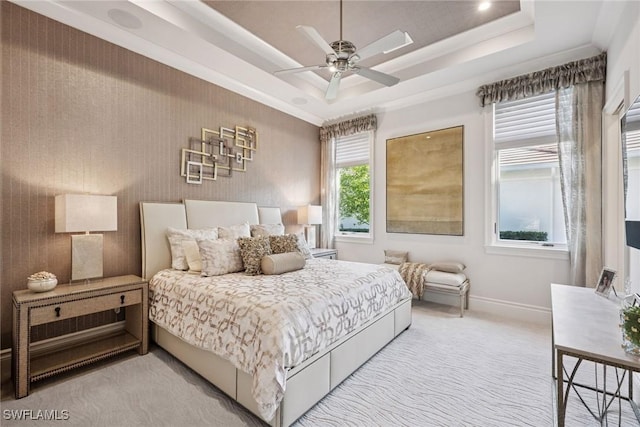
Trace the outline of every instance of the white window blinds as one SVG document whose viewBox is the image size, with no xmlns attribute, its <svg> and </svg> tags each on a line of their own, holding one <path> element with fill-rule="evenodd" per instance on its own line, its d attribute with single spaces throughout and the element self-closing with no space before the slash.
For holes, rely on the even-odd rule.
<svg viewBox="0 0 640 427">
<path fill-rule="evenodd" d="M 336 142 L 336 167 L 338 168 L 354 166 L 369 163 L 370 151 L 370 132 L 364 132 L 352 135 L 339 137 Z"/>
<path fill-rule="evenodd" d="M 494 139 L 497 146 L 503 144 L 516 141 L 542 144 L 556 142 L 555 91 L 535 96 L 520 100 L 500 102 L 495 104 L 495 116 Z"/>
</svg>

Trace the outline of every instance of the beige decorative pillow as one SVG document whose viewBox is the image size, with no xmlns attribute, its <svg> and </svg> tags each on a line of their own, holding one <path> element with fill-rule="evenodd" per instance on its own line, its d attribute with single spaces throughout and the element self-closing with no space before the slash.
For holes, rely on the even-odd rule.
<svg viewBox="0 0 640 427">
<path fill-rule="evenodd" d="M 301 269 L 305 266 L 306 261 L 302 254 L 296 251 L 297 252 L 291 252 L 268 255 L 262 258 L 261 265 L 261 269 L 265 275 L 269 275 L 280 274 Z"/>
<path fill-rule="evenodd" d="M 210 239 L 218 239 L 218 231 L 216 228 L 204 229 L 177 229 L 169 226 L 166 233 L 169 242 L 172 259 L 172 268 L 179 270 L 188 270 L 189 266 L 185 256 L 182 244 L 183 240 Z"/>
<path fill-rule="evenodd" d="M 213 240 L 206 240 L 198 239 L 197 242 L 199 247 L 202 260 L 202 276 L 214 276 L 242 271 L 244 269 L 239 246 L 236 240 L 223 239 Z"/>
<path fill-rule="evenodd" d="M 385 250 L 385 264 L 395 264 L 399 265 L 404 263 L 408 261 L 408 252 L 404 251 L 392 250 Z"/>
<path fill-rule="evenodd" d="M 304 233 L 300 232 L 301 233 L 296 233 L 297 241 L 297 247 L 298 251 L 302 254 L 305 259 L 311 259 L 314 257 L 313 256 L 306 240 L 304 236 Z"/>
<path fill-rule="evenodd" d="M 260 236 L 256 237 L 242 237 L 237 240 L 239 245 L 241 254 L 245 269 L 245 273 L 249 275 L 257 275 L 262 274 L 261 265 L 261 261 L 264 256 L 271 254 L 270 244 L 268 236 Z"/>
<path fill-rule="evenodd" d="M 298 249 L 298 240 L 295 234 L 287 234 L 282 236 L 269 236 L 271 250 L 273 254 L 277 254 L 289 252 L 296 252 Z"/>
<path fill-rule="evenodd" d="M 435 270 L 431 270 L 426 274 L 425 278 L 428 283 L 432 283 L 448 285 L 455 286 L 461 286 L 467 279 L 465 273 L 454 273 Z"/>
<path fill-rule="evenodd" d="M 250 228 L 248 222 L 243 224 L 234 225 L 226 227 L 218 227 L 218 239 L 226 239 L 235 240 L 241 237 L 251 237 Z"/>
<path fill-rule="evenodd" d="M 284 231 L 285 229 L 283 224 L 251 224 L 250 227 L 251 236 L 254 237 L 260 236 L 279 235 L 284 235 Z"/>
<path fill-rule="evenodd" d="M 441 262 L 436 262 L 429 265 L 429 269 L 434 270 L 445 272 L 454 273 L 459 273 L 463 271 L 466 267 L 463 263 L 459 262 L 446 261 L 439 261 Z"/>
<path fill-rule="evenodd" d="M 182 242 L 183 249 L 189 268 L 189 272 L 200 273 L 202 269 L 202 262 L 198 245 L 195 240 L 186 240 Z"/>
</svg>

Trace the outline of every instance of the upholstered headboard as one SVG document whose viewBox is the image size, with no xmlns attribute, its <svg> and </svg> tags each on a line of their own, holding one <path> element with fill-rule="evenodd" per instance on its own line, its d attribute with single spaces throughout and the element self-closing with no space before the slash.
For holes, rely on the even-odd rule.
<svg viewBox="0 0 640 427">
<path fill-rule="evenodd" d="M 214 201 L 194 200 L 185 200 L 184 203 L 166 203 L 140 202 L 142 261 L 142 276 L 149 281 L 154 274 L 163 269 L 171 267 L 171 254 L 166 232 L 168 227 L 183 229 L 195 229 L 234 225 L 246 222 L 250 224 L 263 224 L 282 223 L 280 208 L 258 208 L 255 203 Z"/>
</svg>

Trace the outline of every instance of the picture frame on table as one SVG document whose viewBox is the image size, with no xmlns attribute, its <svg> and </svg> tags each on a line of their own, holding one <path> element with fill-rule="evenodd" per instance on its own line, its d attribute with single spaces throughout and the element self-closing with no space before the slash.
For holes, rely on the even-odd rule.
<svg viewBox="0 0 640 427">
<path fill-rule="evenodd" d="M 600 295 L 604 297 L 608 297 L 611 291 L 613 282 L 616 275 L 616 271 L 605 267 L 602 270 L 595 290 L 596 294 Z"/>
</svg>

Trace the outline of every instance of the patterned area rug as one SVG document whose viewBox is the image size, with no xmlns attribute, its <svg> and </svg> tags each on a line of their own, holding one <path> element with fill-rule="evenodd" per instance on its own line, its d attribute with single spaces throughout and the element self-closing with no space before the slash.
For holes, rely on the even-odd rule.
<svg viewBox="0 0 640 427">
<path fill-rule="evenodd" d="M 551 348 L 550 327 L 513 323 L 497 317 L 466 312 L 464 319 L 457 317 L 457 308 L 414 301 L 412 326 L 345 381 L 296 423 L 297 427 L 336 426 L 551 426 L 555 424 L 554 388 L 551 373 Z M 17 401 L 10 397 L 2 397 L 3 426 L 87 425 L 102 426 L 264 426 L 263 423 L 161 349 L 154 346 L 147 356 L 118 359 L 36 384 L 31 395 Z M 567 413 L 566 426 L 599 426 L 599 422 L 592 418 L 572 391 Z M 15 421 L 7 418 L 11 410 L 31 410 L 32 418 L 45 409 L 68 413 L 68 420 L 47 422 L 40 419 Z M 622 402 L 622 426 L 638 425 L 628 403 Z M 580 369 L 580 381 L 593 383 L 594 365 L 583 365 Z M 618 425 L 618 406 L 615 402 L 609 415 L 610 425 Z M 585 401 L 596 406 L 592 392 L 584 392 Z M 3 384 L 3 396 L 7 396 L 7 384 Z"/>
</svg>

